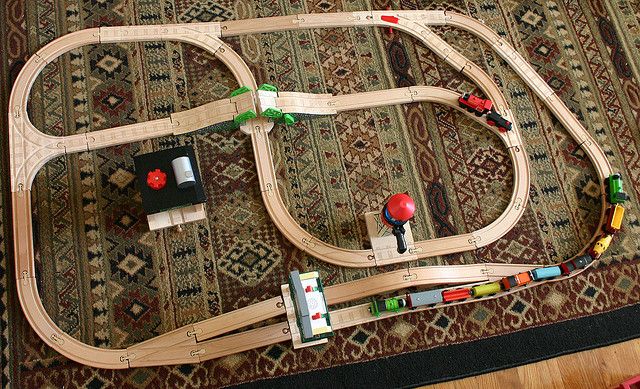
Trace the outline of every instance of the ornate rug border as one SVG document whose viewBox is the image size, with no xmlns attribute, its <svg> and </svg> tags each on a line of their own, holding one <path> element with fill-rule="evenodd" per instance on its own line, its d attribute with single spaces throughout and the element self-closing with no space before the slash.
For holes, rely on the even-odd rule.
<svg viewBox="0 0 640 389">
<path fill-rule="evenodd" d="M 293 375 L 255 381 L 238 385 L 237 388 L 274 388 L 291 387 L 324 388 L 328 386 L 349 388 L 362 387 L 372 388 L 383 387 L 389 388 L 412 387 L 459 379 L 514 367 L 577 352 L 606 346 L 640 337 L 640 303 L 605 313 L 533 328 L 499 336 L 422 351 L 407 353 L 366 362 L 345 365 Z M 469 355 L 474 357 L 461 360 L 460 355 Z M 617 323 L 613 328 L 610 323 Z M 535 347 L 541 344 L 545 347 Z"/>
</svg>

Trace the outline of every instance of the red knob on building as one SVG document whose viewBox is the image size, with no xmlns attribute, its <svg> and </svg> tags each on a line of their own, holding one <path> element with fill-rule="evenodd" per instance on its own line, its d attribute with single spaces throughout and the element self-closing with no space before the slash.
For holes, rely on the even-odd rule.
<svg viewBox="0 0 640 389">
<path fill-rule="evenodd" d="M 147 175 L 147 186 L 155 190 L 159 190 L 165 187 L 167 182 L 167 176 L 164 172 L 159 169 L 154 169 L 156 170 L 150 171 Z"/>
<path fill-rule="evenodd" d="M 405 224 L 408 220 L 412 218 L 415 212 L 415 204 L 412 198 L 408 195 L 404 193 L 399 193 L 391 196 L 384 207 L 381 216 L 384 223 L 389 226 L 399 226 Z"/>
</svg>

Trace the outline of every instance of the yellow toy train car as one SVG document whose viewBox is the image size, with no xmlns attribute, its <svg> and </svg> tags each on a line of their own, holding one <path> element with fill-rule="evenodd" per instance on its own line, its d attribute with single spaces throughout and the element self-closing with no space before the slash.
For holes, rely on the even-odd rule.
<svg viewBox="0 0 640 389">
<path fill-rule="evenodd" d="M 608 234 L 603 236 L 597 241 L 596 242 L 590 251 L 591 256 L 595 259 L 599 258 L 607 249 L 612 241 L 613 235 Z"/>
<path fill-rule="evenodd" d="M 625 210 L 623 206 L 619 204 L 615 204 L 615 205 L 608 209 L 608 217 L 607 222 L 605 226 L 605 230 L 610 233 L 613 234 L 620 230 Z"/>
</svg>

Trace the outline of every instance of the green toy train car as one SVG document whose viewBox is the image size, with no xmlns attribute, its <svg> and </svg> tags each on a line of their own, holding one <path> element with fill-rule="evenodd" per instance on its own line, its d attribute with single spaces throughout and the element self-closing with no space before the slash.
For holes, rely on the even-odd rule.
<svg viewBox="0 0 640 389">
<path fill-rule="evenodd" d="M 408 305 L 404 298 L 390 298 L 383 300 L 376 300 L 372 301 L 370 305 L 369 310 L 374 316 L 379 317 L 381 312 L 388 311 L 397 312 Z"/>
<path fill-rule="evenodd" d="M 621 174 L 617 173 L 609 176 L 608 185 L 608 201 L 612 204 L 620 204 L 624 202 L 630 198 L 623 190 L 623 183 Z"/>
</svg>

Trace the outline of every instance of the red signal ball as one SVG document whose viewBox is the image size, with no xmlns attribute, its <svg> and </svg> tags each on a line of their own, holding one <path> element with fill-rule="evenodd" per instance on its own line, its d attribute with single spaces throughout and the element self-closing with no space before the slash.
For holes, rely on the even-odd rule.
<svg viewBox="0 0 640 389">
<path fill-rule="evenodd" d="M 413 217 L 416 207 L 414 202 L 412 198 L 408 195 L 404 193 L 398 193 L 391 196 L 387 202 L 385 207 L 387 215 L 396 222 L 406 222 Z"/>
</svg>

